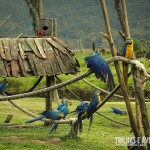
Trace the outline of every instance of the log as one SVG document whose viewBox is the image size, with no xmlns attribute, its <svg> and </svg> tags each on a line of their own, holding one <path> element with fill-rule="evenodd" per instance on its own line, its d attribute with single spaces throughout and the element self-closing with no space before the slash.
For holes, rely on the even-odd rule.
<svg viewBox="0 0 150 150">
<path fill-rule="evenodd" d="M 5 123 L 9 123 L 11 120 L 13 116 L 12 114 L 9 114 L 4 122 Z"/>
</svg>

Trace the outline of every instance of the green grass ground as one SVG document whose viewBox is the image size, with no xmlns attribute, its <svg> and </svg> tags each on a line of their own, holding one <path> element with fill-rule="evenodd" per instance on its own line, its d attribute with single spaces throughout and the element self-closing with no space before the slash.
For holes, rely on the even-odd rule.
<svg viewBox="0 0 150 150">
<path fill-rule="evenodd" d="M 130 133 L 131 128 L 114 123 L 94 113 L 94 118 L 92 126 L 89 135 L 87 135 L 88 127 L 88 121 L 86 118 L 83 122 L 83 133 L 79 134 L 77 138 L 70 138 L 68 135 L 71 127 L 67 124 L 63 125 L 59 125 L 59 127 L 56 132 L 52 134 L 48 134 L 50 127 L 45 127 L 42 121 L 38 121 L 34 123 L 32 123 L 30 128 L 24 128 L 4 127 L 0 126 L 0 150 L 46 150 L 80 150 L 78 149 L 87 150 L 93 150 L 91 149 L 98 150 L 126 150 L 127 148 L 123 146 L 116 146 L 116 141 L 115 137 L 133 137 L 133 133 Z M 16 123 L 25 124 L 25 121 L 30 119 L 33 117 L 28 116 L 17 109 L 8 102 L 0 102 L 1 113 L 0 114 L 0 122 L 3 123 L 9 113 L 14 115 L 10 123 Z M 44 110 L 45 106 L 45 98 L 25 98 L 20 100 L 15 100 L 16 103 L 21 106 L 38 115 Z M 124 102 L 107 102 L 98 112 L 109 110 L 111 110 L 110 106 L 122 109 L 126 109 Z M 128 116 L 121 116 L 110 113 L 102 113 L 110 118 L 125 124 L 129 124 Z M 73 104 L 70 110 L 74 110 L 74 109 L 79 102 L 80 101 L 70 100 Z M 54 100 L 53 104 L 53 108 L 56 108 L 58 106 Z M 150 114 L 150 103 L 147 103 L 148 110 Z M 67 118 L 76 117 L 72 114 L 69 114 Z M 132 106 L 135 114 L 135 106 L 132 102 Z"/>
</svg>

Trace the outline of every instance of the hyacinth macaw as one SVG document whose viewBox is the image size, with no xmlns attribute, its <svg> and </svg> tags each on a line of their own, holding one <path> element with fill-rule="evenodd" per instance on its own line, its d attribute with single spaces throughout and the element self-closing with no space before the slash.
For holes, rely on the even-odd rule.
<svg viewBox="0 0 150 150">
<path fill-rule="evenodd" d="M 30 123 L 34 122 L 38 120 L 42 120 L 43 118 L 47 118 L 48 117 L 54 120 L 58 120 L 65 117 L 64 116 L 64 115 L 61 111 L 57 110 L 50 110 L 48 111 L 44 111 L 41 116 L 39 116 L 30 120 L 26 121 L 26 123 Z"/>
<path fill-rule="evenodd" d="M 93 118 L 93 114 L 95 111 L 98 104 L 100 104 L 101 100 L 100 91 L 98 90 L 94 92 L 93 97 L 88 107 L 87 112 L 87 116 L 90 121 L 89 124 L 89 131 L 92 124 Z"/>
<path fill-rule="evenodd" d="M 133 52 L 134 54 L 133 49 L 133 43 L 134 43 L 132 39 L 131 38 L 127 38 L 124 45 L 123 44 L 122 51 L 122 56 L 128 59 L 133 59 Z M 126 86 L 127 85 L 128 77 L 128 64 L 127 63 L 123 63 L 123 74 L 125 82 Z"/>
<path fill-rule="evenodd" d="M 5 78 L 4 80 L 0 82 L 0 93 L 1 95 L 6 88 L 7 80 Z"/>
<path fill-rule="evenodd" d="M 68 115 L 70 111 L 70 106 L 73 104 L 71 102 L 67 101 L 66 102 L 59 110 L 64 114 L 64 115 L 63 119 L 64 118 Z M 58 126 L 58 124 L 54 124 L 51 129 L 49 133 L 50 135 L 55 129 L 55 132 Z M 60 120 L 62 118 L 57 118 L 56 120 Z"/>
<path fill-rule="evenodd" d="M 82 132 L 82 116 L 87 116 L 87 112 L 89 104 L 88 102 L 84 101 L 83 101 L 77 106 L 76 110 L 72 111 L 74 112 L 76 112 L 74 113 L 78 115 L 77 119 L 78 117 L 78 123 L 79 131 Z"/>
<path fill-rule="evenodd" d="M 110 111 L 103 111 L 99 113 L 106 113 L 104 112 L 108 113 L 106 112 L 110 113 L 113 113 L 124 116 L 128 114 L 127 113 L 125 110 L 121 110 L 117 108 L 111 107 L 112 110 Z"/>
<path fill-rule="evenodd" d="M 112 73 L 108 64 L 101 55 L 104 50 L 102 47 L 97 47 L 99 48 L 96 48 L 92 56 L 89 56 L 85 58 L 85 62 L 87 63 L 87 67 L 94 72 L 96 77 L 99 79 L 100 79 L 104 82 L 107 83 L 108 88 L 111 90 L 113 89 L 115 85 L 114 86 L 114 81 Z"/>
</svg>

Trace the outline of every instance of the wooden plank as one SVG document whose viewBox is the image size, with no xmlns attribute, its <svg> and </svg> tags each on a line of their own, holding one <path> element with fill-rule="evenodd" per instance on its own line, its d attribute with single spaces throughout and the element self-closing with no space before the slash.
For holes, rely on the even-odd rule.
<svg viewBox="0 0 150 150">
<path fill-rule="evenodd" d="M 60 68 L 63 74 L 66 73 L 68 73 L 67 68 L 66 66 L 65 68 L 65 64 L 62 60 L 57 49 L 54 48 L 54 52 L 56 52 L 54 54 L 56 58 Z"/>
<path fill-rule="evenodd" d="M 54 50 L 53 49 L 51 45 L 47 42 L 46 38 L 43 38 L 43 48 L 46 55 L 46 52 L 50 52 Z"/>
<path fill-rule="evenodd" d="M 51 61 L 47 58 L 48 59 L 44 59 L 43 62 L 47 76 L 51 76 L 55 75 L 55 73 L 52 66 Z"/>
<path fill-rule="evenodd" d="M 27 55 L 30 65 L 31 69 L 34 75 L 37 76 L 39 75 L 37 71 L 36 67 L 33 60 L 33 55 L 35 55 L 30 53 Z"/>
<path fill-rule="evenodd" d="M 22 59 L 25 60 L 25 55 L 24 51 L 22 47 L 22 39 L 20 38 L 19 37 L 17 42 L 18 42 L 19 53 Z"/>
<path fill-rule="evenodd" d="M 21 70 L 21 74 L 24 76 L 27 76 L 27 71 L 25 67 L 23 61 L 25 60 L 21 60 L 23 59 L 19 56 L 19 65 Z"/>
<path fill-rule="evenodd" d="M 34 38 L 34 40 L 38 49 L 40 53 L 44 59 L 47 58 L 41 45 L 38 39 Z"/>
<path fill-rule="evenodd" d="M 8 64 L 7 60 L 3 60 L 3 64 L 4 63 L 7 74 L 7 76 L 11 77 L 9 76 L 11 76 L 10 71 L 11 70 L 10 67 L 10 61 Z"/>
<path fill-rule="evenodd" d="M 55 73 L 56 74 L 62 74 L 61 70 L 58 63 L 56 58 L 53 52 L 49 53 L 48 53 L 47 57 L 48 56 L 49 61 L 51 61 L 52 66 Z"/>
<path fill-rule="evenodd" d="M 4 63 L 3 64 L 3 60 L 0 59 L 0 77 L 7 77 L 7 74 Z"/>
<path fill-rule="evenodd" d="M 3 46 L 6 59 L 6 60 L 11 61 L 12 60 L 10 51 L 9 42 L 8 40 L 4 39 L 3 38 L 2 43 Z"/>
<path fill-rule="evenodd" d="M 67 55 L 66 50 L 65 48 L 56 42 L 51 38 L 47 38 L 47 40 L 50 44 L 56 48 L 61 52 L 62 52 L 62 53 Z"/>
<path fill-rule="evenodd" d="M 27 38 L 26 40 L 27 44 L 28 44 L 35 54 L 37 56 L 40 58 L 43 58 L 36 48 L 34 44 L 32 43 L 30 38 Z"/>
<path fill-rule="evenodd" d="M 6 58 L 3 47 L 2 42 L 2 40 L 0 40 L 0 55 L 2 59 L 6 59 Z"/>
<path fill-rule="evenodd" d="M 12 60 L 11 63 L 11 68 L 12 76 L 14 77 L 18 77 L 18 74 L 19 68 L 18 64 L 16 60 Z"/>
<path fill-rule="evenodd" d="M 37 55 L 32 54 L 32 56 L 34 63 L 36 67 L 36 69 L 38 73 L 39 76 L 46 76 L 46 73 L 44 65 L 42 61 L 44 60 L 37 57 L 35 56 Z"/>
<path fill-rule="evenodd" d="M 52 37 L 52 39 L 58 43 L 65 48 L 68 48 L 68 46 L 65 42 L 60 39 L 56 37 Z"/>
<path fill-rule="evenodd" d="M 76 64 L 75 60 L 71 57 L 67 55 L 65 55 L 59 52 L 59 54 L 61 58 L 61 59 L 65 65 L 66 68 L 68 72 L 66 73 L 76 73 L 75 68 Z"/>
<path fill-rule="evenodd" d="M 14 60 L 18 60 L 18 48 L 16 46 L 17 42 L 16 44 L 15 42 L 12 38 L 11 40 L 9 40 L 10 49 L 11 53 L 11 58 Z"/>
</svg>

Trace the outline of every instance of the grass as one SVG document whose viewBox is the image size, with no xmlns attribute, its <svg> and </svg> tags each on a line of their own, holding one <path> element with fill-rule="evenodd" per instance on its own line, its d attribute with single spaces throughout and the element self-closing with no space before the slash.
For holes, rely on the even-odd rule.
<svg viewBox="0 0 150 150">
<path fill-rule="evenodd" d="M 60 150 L 58 149 L 67 150 L 91 149 L 98 150 L 126 150 L 127 148 L 123 146 L 123 147 L 116 146 L 116 141 L 115 137 L 133 137 L 133 133 L 130 133 L 131 128 L 114 123 L 94 113 L 94 118 L 92 126 L 89 135 L 87 134 L 88 128 L 88 121 L 86 118 L 83 122 L 83 133 L 79 134 L 77 138 L 70 138 L 68 135 L 70 130 L 70 126 L 66 124 L 64 125 L 60 125 L 56 132 L 52 134 L 48 134 L 50 127 L 45 127 L 42 121 L 38 121 L 30 125 L 32 126 L 28 128 L 24 128 L 4 127 L 0 126 L 0 149 L 5 150 L 20 150 L 18 149 L 27 150 Z M 31 118 L 20 111 L 14 107 L 8 102 L 1 102 L 0 105 L 1 110 L 0 117 L 0 122 L 3 123 L 9 113 L 14 115 L 10 123 L 16 123 L 25 124 L 25 121 L 31 119 Z M 16 103 L 21 106 L 38 115 L 45 109 L 45 98 L 25 98 L 20 100 L 15 100 Z M 114 107 L 126 110 L 125 103 L 123 102 L 108 102 L 98 111 L 101 112 L 112 110 L 110 107 Z M 112 113 L 102 113 L 110 118 L 123 123 L 129 124 L 128 116 L 122 116 L 116 115 Z M 70 110 L 74 110 L 79 102 L 74 100 L 70 100 L 73 104 Z M 56 108 L 58 106 L 54 100 L 53 104 L 53 108 Z M 147 103 L 148 111 L 150 114 L 150 103 Z M 72 114 L 70 114 L 66 117 L 77 117 Z M 133 102 L 132 104 L 133 110 L 135 114 L 135 107 Z"/>
</svg>

